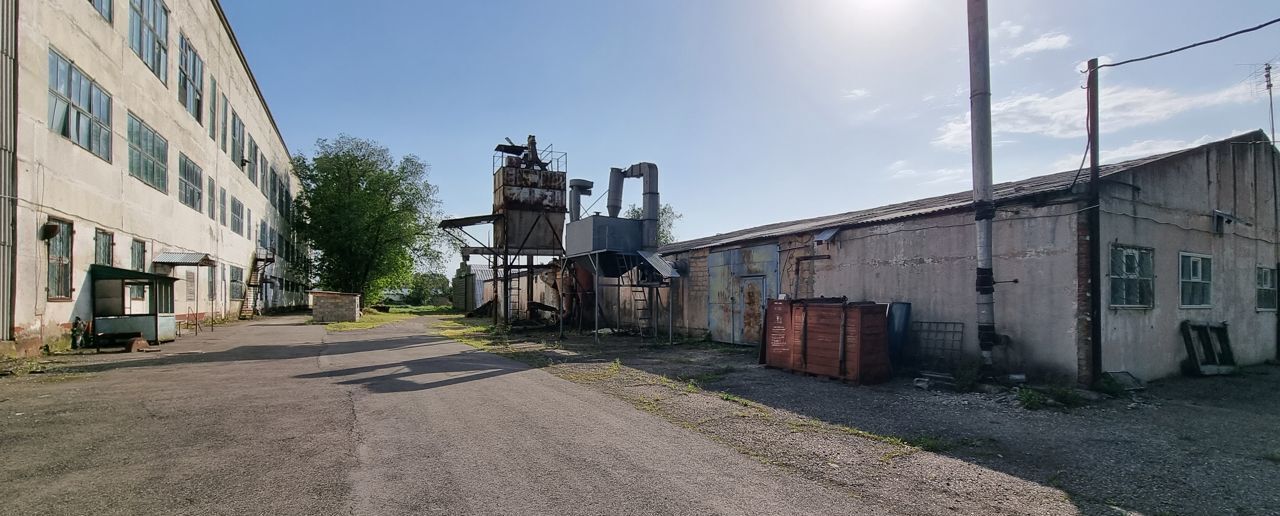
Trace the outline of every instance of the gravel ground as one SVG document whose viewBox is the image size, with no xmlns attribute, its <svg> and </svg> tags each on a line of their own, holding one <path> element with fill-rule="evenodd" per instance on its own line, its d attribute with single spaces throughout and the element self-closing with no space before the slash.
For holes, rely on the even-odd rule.
<svg viewBox="0 0 1280 516">
<path fill-rule="evenodd" d="M 938 511 L 974 514 L 1201 514 L 1280 515 L 1280 367 L 1269 365 L 1247 368 L 1234 377 L 1178 378 L 1152 383 L 1146 391 L 1121 399 L 1103 399 L 1082 407 L 1031 411 L 1020 407 L 1012 393 L 960 393 L 920 390 L 906 377 L 881 385 L 863 387 L 756 366 L 755 350 L 704 343 L 653 346 L 633 337 L 613 336 L 596 345 L 589 338 L 573 337 L 542 353 L 555 364 L 545 369 L 568 380 L 598 388 L 684 426 L 694 429 L 762 461 L 794 470 L 807 477 L 846 487 L 869 500 L 898 499 L 903 491 L 911 493 L 921 514 Z M 525 355 L 541 346 L 518 342 L 510 347 Z"/>
</svg>

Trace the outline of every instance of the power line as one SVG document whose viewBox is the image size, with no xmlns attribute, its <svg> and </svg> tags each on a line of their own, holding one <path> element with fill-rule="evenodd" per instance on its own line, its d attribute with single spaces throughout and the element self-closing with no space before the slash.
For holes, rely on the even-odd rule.
<svg viewBox="0 0 1280 516">
<path fill-rule="evenodd" d="M 1114 67 L 1147 60 L 1172 54 L 1190 49 L 1208 44 L 1218 42 L 1239 35 L 1259 30 L 1273 24 L 1280 23 L 1280 18 L 1276 18 L 1256 26 L 1244 29 L 1215 38 L 1198 42 L 1174 49 L 1150 55 L 1117 62 L 1098 65 L 1097 69 L 1109 67 Z"/>
</svg>

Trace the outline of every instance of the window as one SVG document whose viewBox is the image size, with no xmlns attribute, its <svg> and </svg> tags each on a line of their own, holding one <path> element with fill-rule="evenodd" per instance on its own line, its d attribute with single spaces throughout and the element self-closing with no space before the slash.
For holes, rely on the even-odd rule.
<svg viewBox="0 0 1280 516">
<path fill-rule="evenodd" d="M 227 192 L 225 188 L 220 188 L 219 193 L 219 221 L 223 226 L 227 226 Z"/>
<path fill-rule="evenodd" d="M 260 220 L 259 231 L 259 247 L 266 248 L 270 248 L 270 233 L 267 222 L 266 220 Z"/>
<path fill-rule="evenodd" d="M 1110 306 L 1115 307 L 1124 307 L 1151 308 L 1154 302 L 1154 270 L 1153 249 L 1118 245 L 1113 245 L 1111 249 L 1110 264 Z"/>
<path fill-rule="evenodd" d="M 180 153 L 179 166 L 179 198 L 180 202 L 198 211 L 202 211 L 202 184 L 203 180 L 202 175 L 202 169 L 189 160 L 184 153 Z"/>
<path fill-rule="evenodd" d="M 244 127 L 242 122 L 237 113 L 233 111 L 231 115 L 232 119 L 231 134 L 231 155 L 234 165 L 244 171 L 245 166 L 244 157 Z"/>
<path fill-rule="evenodd" d="M 220 148 L 224 153 L 228 151 L 227 145 L 228 141 L 228 129 L 229 103 L 224 93 L 221 97 L 221 120 L 220 143 Z"/>
<path fill-rule="evenodd" d="M 1257 267 L 1257 308 L 1260 310 L 1276 310 L 1278 305 L 1277 301 L 1277 269 L 1271 268 Z"/>
<path fill-rule="evenodd" d="M 129 173 L 149 185 L 167 194 L 167 140 L 156 133 L 152 128 L 130 113 L 128 117 L 129 163 Z"/>
<path fill-rule="evenodd" d="M 1185 308 L 1205 308 L 1211 306 L 1212 259 L 1208 256 L 1189 253 L 1180 253 L 1180 305 Z"/>
<path fill-rule="evenodd" d="M 113 0 L 89 0 L 89 2 L 93 7 L 96 10 L 109 22 L 113 22 L 112 14 Z"/>
<path fill-rule="evenodd" d="M 145 271 L 146 250 L 146 246 L 145 242 L 138 240 L 132 240 L 130 253 L 131 257 L 131 266 L 133 270 L 140 271 Z M 144 299 L 145 291 L 145 286 L 138 285 L 130 286 L 130 295 L 131 299 L 139 300 Z"/>
<path fill-rule="evenodd" d="M 214 178 L 211 176 L 207 178 L 207 186 L 206 191 L 208 192 L 207 201 L 207 209 L 209 218 L 216 221 L 217 214 L 216 209 L 217 206 L 215 192 L 217 192 L 216 184 Z"/>
<path fill-rule="evenodd" d="M 252 222 L 253 218 L 251 209 L 246 209 L 246 217 L 244 218 L 245 236 L 248 240 L 253 241 L 253 229 Z"/>
<path fill-rule="evenodd" d="M 211 140 L 217 142 L 217 129 L 218 125 L 217 110 L 217 99 L 218 97 L 216 80 L 211 74 L 210 79 L 210 95 L 208 124 L 208 133 Z"/>
<path fill-rule="evenodd" d="M 207 299 L 212 301 L 217 299 L 217 269 L 214 267 L 208 267 L 207 288 Z"/>
<path fill-rule="evenodd" d="M 268 196 L 270 188 L 270 173 L 269 175 L 270 165 L 266 161 L 264 155 L 264 165 L 262 169 L 262 180 L 259 186 L 264 196 Z"/>
<path fill-rule="evenodd" d="M 244 227 L 244 221 L 243 217 L 244 207 L 242 203 L 233 196 L 231 199 L 231 230 L 238 235 L 243 235 Z"/>
<path fill-rule="evenodd" d="M 113 266 L 113 259 L 114 237 L 113 233 L 105 231 L 101 229 L 95 229 L 95 264 Z"/>
<path fill-rule="evenodd" d="M 167 83 L 167 34 L 169 10 L 162 0 L 130 0 L 130 46 L 152 72 L 163 82 Z"/>
<path fill-rule="evenodd" d="M 111 162 L 111 111 L 112 97 L 78 68 L 61 55 L 51 50 L 49 56 L 49 70 L 50 86 L 48 114 L 50 129 L 107 161 Z"/>
<path fill-rule="evenodd" d="M 234 300 L 243 300 L 245 296 L 244 288 L 245 286 L 243 280 L 244 272 L 242 268 L 232 265 L 234 266 L 229 266 L 230 272 L 230 298 Z"/>
<path fill-rule="evenodd" d="M 196 300 L 196 273 L 193 271 L 189 271 L 185 273 L 185 283 L 186 301 L 190 302 Z"/>
<path fill-rule="evenodd" d="M 69 222 L 50 218 L 47 223 L 57 226 L 57 234 L 47 241 L 48 254 L 47 300 L 70 300 L 72 291 L 72 257 L 73 225 Z"/>
<path fill-rule="evenodd" d="M 203 112 L 203 69 L 204 63 L 185 35 L 180 35 L 180 59 L 178 89 L 178 97 L 180 102 L 186 109 L 198 122 L 202 122 Z"/>
<path fill-rule="evenodd" d="M 258 147 L 252 136 L 248 136 L 248 160 L 246 172 L 250 180 L 256 185 L 258 184 L 258 166 L 259 158 Z M 265 177 L 265 169 L 263 172 Z"/>
</svg>

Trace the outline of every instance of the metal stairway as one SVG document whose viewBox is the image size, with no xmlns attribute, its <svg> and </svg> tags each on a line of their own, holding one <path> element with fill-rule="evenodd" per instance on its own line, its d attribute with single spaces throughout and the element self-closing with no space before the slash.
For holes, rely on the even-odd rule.
<svg viewBox="0 0 1280 516">
<path fill-rule="evenodd" d="M 653 336 L 652 313 L 651 307 L 649 301 L 648 288 L 634 284 L 631 285 L 632 298 L 632 305 L 638 333 L 643 337 Z"/>
<path fill-rule="evenodd" d="M 257 305 L 261 287 L 261 280 L 266 267 L 275 262 L 275 248 L 257 248 L 253 257 L 248 277 L 245 282 L 244 298 L 240 306 L 239 319 L 251 319 L 259 313 Z"/>
</svg>

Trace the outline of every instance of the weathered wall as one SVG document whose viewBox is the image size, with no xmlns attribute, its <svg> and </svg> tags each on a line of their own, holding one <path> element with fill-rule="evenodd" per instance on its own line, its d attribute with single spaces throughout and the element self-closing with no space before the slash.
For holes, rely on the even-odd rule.
<svg viewBox="0 0 1280 516">
<path fill-rule="evenodd" d="M 271 164 L 288 178 L 294 192 L 300 188 L 290 172 L 288 150 L 276 132 L 240 58 L 211 1 L 169 2 L 167 84 L 155 76 L 129 46 L 129 2 L 113 1 L 113 22 L 108 22 L 87 2 L 21 2 L 19 30 L 18 194 L 19 198 L 16 314 L 17 352 L 27 353 L 60 338 L 74 317 L 90 318 L 87 267 L 94 261 L 95 228 L 114 233 L 113 263 L 129 269 L 131 240 L 145 241 L 148 261 L 166 249 L 208 253 L 222 263 L 249 269 L 262 219 L 275 229 L 284 223 L 261 191 L 208 134 L 208 102 L 218 102 L 221 132 L 221 97 L 224 93 Z M 52 48 L 68 59 L 111 95 L 111 161 L 103 160 L 49 129 L 49 53 Z M 178 202 L 179 152 L 203 169 L 206 190 L 208 177 L 246 205 L 245 235 L 237 235 L 228 226 L 208 217 L 207 204 L 198 211 Z M 168 192 L 160 191 L 129 175 L 128 113 L 132 113 L 168 140 Z M 72 300 L 47 301 L 47 245 L 36 238 L 38 228 L 52 216 L 74 223 Z M 180 34 L 185 34 L 205 62 L 203 124 L 184 110 L 177 97 Z M 239 302 L 229 299 L 229 279 L 220 268 L 214 302 L 210 304 L 204 270 L 198 289 L 199 312 L 235 313 Z M 183 279 L 176 286 L 176 312 L 196 311 L 196 301 L 188 303 Z M 302 303 L 306 295 L 299 291 L 273 296 L 275 305 Z M 271 276 L 289 277 L 282 263 L 268 271 Z M 209 77 L 218 81 L 218 97 L 213 97 Z M 179 268 L 174 274 L 185 279 L 186 268 Z"/>
<path fill-rule="evenodd" d="M 829 244 L 816 246 L 816 254 L 831 254 L 831 259 L 814 261 L 813 295 L 829 297 L 847 296 L 851 301 L 912 302 L 912 320 L 965 322 L 964 347 L 976 356 L 977 348 L 974 272 L 975 233 L 970 212 L 923 217 L 890 224 L 840 231 Z M 997 282 L 1017 279 L 1019 283 L 1000 283 L 996 290 L 996 322 L 1000 333 L 1012 337 L 1011 360 L 1034 374 L 1060 376 L 1075 380 L 1076 368 L 1074 305 L 1077 282 L 1075 273 L 1076 217 L 1074 203 L 1046 207 L 1002 206 L 993 224 L 993 262 Z"/>
<path fill-rule="evenodd" d="M 1103 277 L 1109 274 L 1108 251 L 1115 244 L 1152 248 L 1154 252 L 1154 306 L 1147 308 L 1110 308 L 1110 281 L 1103 280 L 1103 371 L 1126 370 L 1145 380 L 1179 373 L 1186 351 L 1178 329 L 1183 320 L 1228 322 L 1235 358 L 1244 365 L 1276 357 L 1276 311 L 1257 308 L 1256 268 L 1275 268 L 1277 256 L 1276 155 L 1271 144 L 1221 144 L 1111 177 L 1103 191 L 1102 207 Z M 1180 251 L 1212 256 L 1211 306 L 1207 308 L 1181 308 L 1179 258 Z M 1219 234 L 1215 233 L 1213 210 L 1220 210 L 1242 219 Z"/>
</svg>

